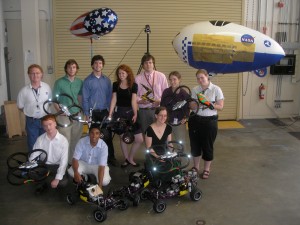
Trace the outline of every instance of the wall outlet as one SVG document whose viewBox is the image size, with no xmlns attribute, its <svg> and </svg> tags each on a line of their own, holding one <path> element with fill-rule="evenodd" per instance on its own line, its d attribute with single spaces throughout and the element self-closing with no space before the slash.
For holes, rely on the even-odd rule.
<svg viewBox="0 0 300 225">
<path fill-rule="evenodd" d="M 48 66 L 47 69 L 48 74 L 53 74 L 53 67 L 52 66 Z"/>
</svg>

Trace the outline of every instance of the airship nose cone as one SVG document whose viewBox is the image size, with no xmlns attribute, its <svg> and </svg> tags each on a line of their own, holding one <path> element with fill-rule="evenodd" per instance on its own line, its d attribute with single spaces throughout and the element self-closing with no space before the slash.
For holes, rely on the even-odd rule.
<svg viewBox="0 0 300 225">
<path fill-rule="evenodd" d="M 182 61 L 183 59 L 181 52 L 184 47 L 185 46 L 181 45 L 181 42 L 184 42 L 181 40 L 181 36 L 179 32 L 174 38 L 172 41 L 172 44 L 174 49 L 176 53 Z"/>
</svg>

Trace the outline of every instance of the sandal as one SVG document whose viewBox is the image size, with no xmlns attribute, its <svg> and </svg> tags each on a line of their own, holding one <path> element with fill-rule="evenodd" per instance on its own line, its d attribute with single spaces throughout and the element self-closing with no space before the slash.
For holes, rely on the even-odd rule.
<svg viewBox="0 0 300 225">
<path fill-rule="evenodd" d="M 198 175 L 199 173 L 199 172 L 197 168 L 195 167 L 193 167 L 189 170 L 197 172 Z"/>
<path fill-rule="evenodd" d="M 134 167 L 139 167 L 141 165 L 138 163 L 133 164 L 126 159 L 127 166 L 128 165 L 130 165 Z"/>
<path fill-rule="evenodd" d="M 210 171 L 206 170 L 203 170 L 202 175 L 201 173 L 201 178 L 204 179 L 208 179 L 210 174 Z"/>
</svg>

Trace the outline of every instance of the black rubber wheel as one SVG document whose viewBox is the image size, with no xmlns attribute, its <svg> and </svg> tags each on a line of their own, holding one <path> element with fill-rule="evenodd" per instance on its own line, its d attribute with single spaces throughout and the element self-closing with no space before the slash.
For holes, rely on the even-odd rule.
<svg viewBox="0 0 300 225">
<path fill-rule="evenodd" d="M 134 174 L 137 172 L 130 172 L 129 175 L 129 182 L 134 182 L 134 177 L 135 179 Z"/>
<path fill-rule="evenodd" d="M 119 204 L 118 209 L 124 211 L 122 210 L 127 210 L 128 208 L 128 202 L 127 201 L 122 199 L 123 200 L 120 200 Z"/>
<path fill-rule="evenodd" d="M 124 133 L 122 137 L 122 141 L 127 144 L 130 144 L 134 142 L 135 138 L 134 134 L 132 132 L 128 131 Z"/>
<path fill-rule="evenodd" d="M 33 180 L 37 182 L 41 181 L 47 178 L 50 172 L 46 166 L 41 165 L 32 169 L 28 170 L 28 177 Z"/>
<path fill-rule="evenodd" d="M 75 203 L 74 196 L 72 194 L 68 193 L 66 197 L 67 203 L 70 205 L 74 205 Z"/>
<path fill-rule="evenodd" d="M 139 205 L 140 201 L 140 196 L 138 195 L 134 195 L 133 198 L 133 206 L 137 207 Z"/>
<path fill-rule="evenodd" d="M 7 158 L 7 165 L 9 169 L 17 168 L 22 164 L 26 162 L 27 162 L 28 158 L 28 153 L 20 152 L 16 152 L 18 153 L 14 153 Z"/>
<path fill-rule="evenodd" d="M 143 189 L 140 193 L 140 199 L 142 200 L 146 200 L 150 198 L 150 191 L 146 188 L 147 189 Z"/>
<path fill-rule="evenodd" d="M 197 188 L 193 188 L 191 192 L 190 191 L 190 196 L 191 200 L 195 201 L 199 201 L 202 197 L 202 192 Z"/>
<path fill-rule="evenodd" d="M 7 180 L 10 184 L 15 185 L 20 185 L 24 184 L 26 180 L 29 180 L 28 172 L 24 170 L 22 170 L 18 168 L 14 168 L 14 169 L 9 170 L 7 176 Z"/>
<path fill-rule="evenodd" d="M 95 210 L 93 214 L 94 214 L 94 219 L 98 222 L 102 222 L 106 220 L 107 216 L 107 212 L 101 209 L 96 209 L 98 210 Z"/>
<path fill-rule="evenodd" d="M 153 205 L 153 210 L 157 213 L 161 213 L 165 211 L 166 207 L 166 203 L 160 200 L 157 200 Z"/>
<path fill-rule="evenodd" d="M 109 140 L 110 136 L 111 136 L 109 131 L 105 128 L 101 128 L 100 138 L 105 141 L 108 140 Z"/>
</svg>

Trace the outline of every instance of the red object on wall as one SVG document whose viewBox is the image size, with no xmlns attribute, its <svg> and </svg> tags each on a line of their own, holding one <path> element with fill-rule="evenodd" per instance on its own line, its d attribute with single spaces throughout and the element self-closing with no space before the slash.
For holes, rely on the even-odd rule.
<svg viewBox="0 0 300 225">
<path fill-rule="evenodd" d="M 278 6 L 279 8 L 283 8 L 284 6 L 284 4 L 281 0 L 279 3 L 278 1 Z"/>
<path fill-rule="evenodd" d="M 261 85 L 259 87 L 259 99 L 265 99 L 266 89 L 266 88 L 262 82 Z"/>
</svg>

